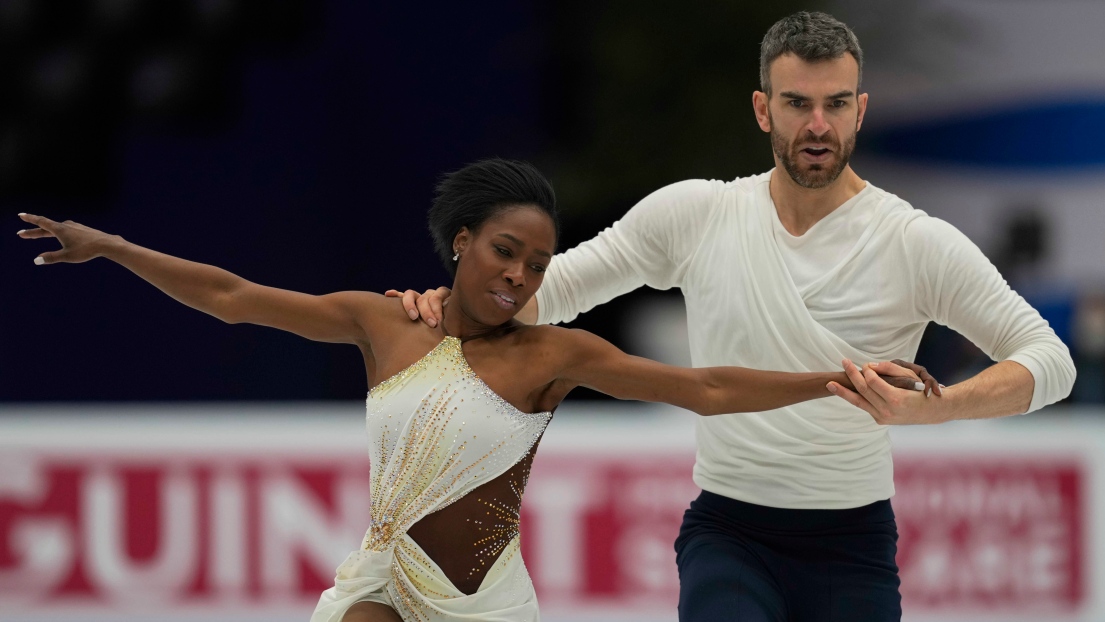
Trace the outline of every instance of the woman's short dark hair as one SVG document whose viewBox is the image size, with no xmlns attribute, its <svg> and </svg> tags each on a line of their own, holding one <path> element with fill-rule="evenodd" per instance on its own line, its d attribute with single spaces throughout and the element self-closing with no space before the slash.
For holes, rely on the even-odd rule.
<svg viewBox="0 0 1105 622">
<path fill-rule="evenodd" d="M 429 213 L 428 223 L 436 251 L 450 274 L 455 275 L 456 265 L 452 258 L 454 254 L 453 243 L 458 232 L 465 226 L 474 233 L 487 221 L 506 209 L 519 206 L 530 206 L 547 214 L 553 222 L 558 241 L 560 230 L 553 188 L 545 176 L 528 162 L 491 158 L 470 164 L 454 172 L 446 174 L 436 188 L 436 195 Z"/>
</svg>

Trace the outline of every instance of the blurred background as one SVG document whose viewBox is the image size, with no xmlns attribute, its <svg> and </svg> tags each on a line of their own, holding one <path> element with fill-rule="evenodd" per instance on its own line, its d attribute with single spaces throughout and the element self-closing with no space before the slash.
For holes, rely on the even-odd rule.
<svg viewBox="0 0 1105 622">
<path fill-rule="evenodd" d="M 751 93 L 758 88 L 758 43 L 771 23 L 796 10 L 827 10 L 853 27 L 866 53 L 863 84 L 871 99 L 852 165 L 862 177 L 964 230 L 1069 345 L 1079 368 L 1072 397 L 1041 415 L 987 427 L 900 432 L 899 485 L 957 487 L 960 476 L 993 487 L 1011 476 L 1043 499 L 1041 524 L 1026 524 L 1013 509 L 1003 551 L 1062 566 L 1062 575 L 1022 568 L 996 587 L 936 587 L 907 601 L 909 615 L 971 620 L 972 612 L 1021 619 L 1102 619 L 1102 499 L 1099 442 L 1105 435 L 1105 133 L 1105 3 L 1082 0 L 706 1 L 678 4 L 645 0 L 390 3 L 324 0 L 0 0 L 0 219 L 9 229 L 0 239 L 0 432 L 0 562 L 0 612 L 59 559 L 32 555 L 64 540 L 35 540 L 18 518 L 81 509 L 64 501 L 71 452 L 91 451 L 77 470 L 107 468 L 128 443 L 150 444 L 189 456 L 211 451 L 202 441 L 158 444 L 173 428 L 143 428 L 151 415 L 213 433 L 248 436 L 275 411 L 280 427 L 255 446 L 295 454 L 293 411 L 311 412 L 356 436 L 348 455 L 358 455 L 357 410 L 367 388 L 361 357 L 353 347 L 313 343 L 261 327 L 230 326 L 181 306 L 110 261 L 37 268 L 31 259 L 56 243 L 16 239 L 20 211 L 79 221 L 154 249 L 223 267 L 259 283 L 314 293 L 448 285 L 424 224 L 434 185 L 443 173 L 490 155 L 531 160 L 553 179 L 563 217 L 563 249 L 589 239 L 651 191 L 686 178 L 734 179 L 771 168 L 770 145 L 751 115 Z M 551 531 L 534 540 L 592 543 L 621 533 L 630 556 L 541 562 L 554 619 L 644 618 L 631 604 L 643 590 L 658 594 L 658 620 L 673 619 L 671 545 L 679 513 L 695 492 L 689 480 L 690 420 L 667 410 L 612 404 L 593 392 L 577 391 L 562 414 L 563 441 L 547 440 L 548 464 L 606 429 L 650 428 L 636 442 L 615 431 L 610 442 L 663 456 L 683 478 L 655 482 L 649 468 L 602 462 L 612 490 L 631 472 L 643 482 L 642 506 L 667 498 L 648 540 L 601 502 L 583 523 L 604 529 Z M 574 322 L 631 352 L 675 363 L 688 362 L 684 306 L 678 292 L 638 291 L 587 313 Z M 52 591 L 19 601 L 20 619 L 53 619 L 59 608 L 117 620 L 76 553 Z M 990 359 L 950 330 L 931 325 L 917 358 L 947 385 L 977 373 Z M 922 477 L 929 453 L 948 447 L 951 438 L 980 439 L 961 448 L 966 457 L 997 450 L 995 460 Z M 138 491 L 156 491 L 163 466 L 120 477 L 124 505 L 144 517 Z M 551 503 L 527 509 L 535 525 L 548 524 L 583 493 L 549 484 Z M 252 601 L 218 596 L 226 582 L 195 578 L 188 593 L 218 611 Z M 131 525 L 126 547 L 132 560 L 158 560 L 158 537 Z M 662 568 L 659 574 L 614 584 L 600 578 L 619 565 Z M 1041 450 L 1028 468 L 999 451 L 1004 446 Z M 546 467 L 549 482 L 565 480 L 579 460 Z M 1044 531 L 1063 544 L 1051 549 L 1021 546 Z M 328 579 L 321 569 L 296 583 L 306 594 Z M 574 564 L 589 567 L 584 584 L 564 583 Z M 971 529 L 955 522 L 954 549 Z M 1045 606 L 1042 613 L 1026 613 L 1021 599 Z M 925 576 L 951 575 L 932 561 Z M 241 578 L 252 598 L 268 593 Z M 222 429 L 215 422 L 238 418 L 240 426 Z M 985 542 L 980 554 L 998 567 Z"/>
</svg>

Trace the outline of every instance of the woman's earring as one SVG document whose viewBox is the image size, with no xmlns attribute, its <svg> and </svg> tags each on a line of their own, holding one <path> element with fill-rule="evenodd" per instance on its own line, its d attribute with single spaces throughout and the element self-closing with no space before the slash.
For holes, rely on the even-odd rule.
<svg viewBox="0 0 1105 622">
<path fill-rule="evenodd" d="M 454 255 L 452 259 L 454 261 L 458 261 L 459 259 L 459 251 L 457 251 Z"/>
</svg>

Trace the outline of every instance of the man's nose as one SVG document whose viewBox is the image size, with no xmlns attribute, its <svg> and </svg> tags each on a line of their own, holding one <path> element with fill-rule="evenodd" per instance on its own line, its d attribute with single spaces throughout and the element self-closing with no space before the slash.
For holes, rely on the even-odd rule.
<svg viewBox="0 0 1105 622">
<path fill-rule="evenodd" d="M 814 136 L 819 138 L 823 136 L 831 130 L 831 126 L 827 121 L 825 117 L 824 111 L 819 108 L 815 108 L 807 128 Z"/>
</svg>

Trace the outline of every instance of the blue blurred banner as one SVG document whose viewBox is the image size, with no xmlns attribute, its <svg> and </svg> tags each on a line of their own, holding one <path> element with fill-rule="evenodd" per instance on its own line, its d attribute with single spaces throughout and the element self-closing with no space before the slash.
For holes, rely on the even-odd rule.
<svg viewBox="0 0 1105 622">
<path fill-rule="evenodd" d="M 1045 102 L 971 111 L 889 127 L 864 135 L 864 148 L 883 156 L 945 166 L 967 165 L 1017 171 L 1064 172 L 1086 170 L 1101 172 L 1105 167 L 1105 97 L 1063 102 Z"/>
</svg>

